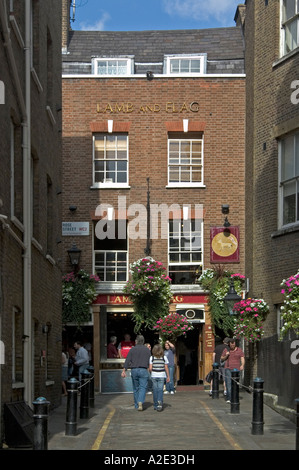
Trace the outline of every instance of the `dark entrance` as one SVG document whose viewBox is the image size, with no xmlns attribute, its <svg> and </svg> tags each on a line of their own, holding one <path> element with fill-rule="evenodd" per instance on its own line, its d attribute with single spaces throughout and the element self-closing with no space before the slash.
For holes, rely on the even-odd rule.
<svg viewBox="0 0 299 470">
<path fill-rule="evenodd" d="M 178 385 L 197 385 L 202 381 L 201 370 L 203 367 L 202 340 L 202 324 L 196 323 L 193 325 L 194 329 L 188 332 L 186 337 L 179 337 L 176 344 L 177 350 L 176 350 L 179 369 Z"/>
</svg>

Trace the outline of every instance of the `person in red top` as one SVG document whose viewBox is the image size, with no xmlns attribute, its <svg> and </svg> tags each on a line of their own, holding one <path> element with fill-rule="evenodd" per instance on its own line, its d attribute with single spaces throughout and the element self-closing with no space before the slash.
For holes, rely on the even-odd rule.
<svg viewBox="0 0 299 470">
<path fill-rule="evenodd" d="M 242 349 L 236 346 L 236 342 L 234 338 L 230 338 L 228 341 L 228 348 L 225 348 L 221 356 L 221 361 L 225 361 L 225 378 L 227 394 L 227 403 L 230 403 L 231 397 L 231 374 L 234 369 L 236 369 L 240 371 L 244 370 L 245 360 L 244 353 Z"/>
<path fill-rule="evenodd" d="M 135 346 L 135 342 L 133 341 L 131 341 L 131 337 L 130 334 L 125 334 L 124 336 L 124 340 L 120 342 L 118 346 L 119 356 L 121 358 L 126 358 L 130 349 L 134 346 Z"/>
</svg>

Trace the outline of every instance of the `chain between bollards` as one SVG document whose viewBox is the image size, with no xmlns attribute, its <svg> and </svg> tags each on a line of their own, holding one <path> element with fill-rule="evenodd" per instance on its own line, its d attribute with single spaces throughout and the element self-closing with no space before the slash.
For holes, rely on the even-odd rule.
<svg viewBox="0 0 299 470">
<path fill-rule="evenodd" d="M 264 380 L 258 377 L 253 380 L 253 397 L 252 426 L 251 435 L 263 435 L 263 427 L 264 423 L 263 418 L 263 392 L 264 392 L 263 388 Z"/>
<path fill-rule="evenodd" d="M 48 418 L 49 408 L 50 402 L 43 397 L 38 397 L 33 403 L 34 411 L 33 418 L 34 422 L 33 443 L 33 450 L 48 450 Z"/>
</svg>

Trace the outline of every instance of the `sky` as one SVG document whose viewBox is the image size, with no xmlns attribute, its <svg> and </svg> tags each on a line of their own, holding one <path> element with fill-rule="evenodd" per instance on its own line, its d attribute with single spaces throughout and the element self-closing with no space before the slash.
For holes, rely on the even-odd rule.
<svg viewBox="0 0 299 470">
<path fill-rule="evenodd" d="M 71 26 L 73 30 L 129 31 L 152 30 L 193 29 L 216 28 L 216 27 L 235 26 L 234 18 L 238 4 L 245 2 L 241 0 L 73 0 L 75 7 L 74 21 L 71 21 Z M 71 8 L 71 20 L 73 15 L 73 8 Z"/>
</svg>

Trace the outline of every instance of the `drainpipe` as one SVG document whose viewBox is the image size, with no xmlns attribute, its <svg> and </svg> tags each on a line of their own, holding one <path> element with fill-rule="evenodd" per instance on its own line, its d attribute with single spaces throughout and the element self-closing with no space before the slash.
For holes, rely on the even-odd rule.
<svg viewBox="0 0 299 470">
<path fill-rule="evenodd" d="M 32 217 L 31 210 L 31 79 L 31 0 L 25 0 L 25 101 L 27 121 L 24 123 L 23 134 L 24 138 L 23 143 L 23 206 L 24 242 L 25 246 L 23 264 L 23 271 L 24 319 L 24 381 L 25 385 L 24 398 L 28 405 L 32 407 L 33 395 L 33 380 L 32 337 L 31 295 L 31 279 L 32 259 L 31 246 L 32 226 L 31 221 Z"/>
</svg>

